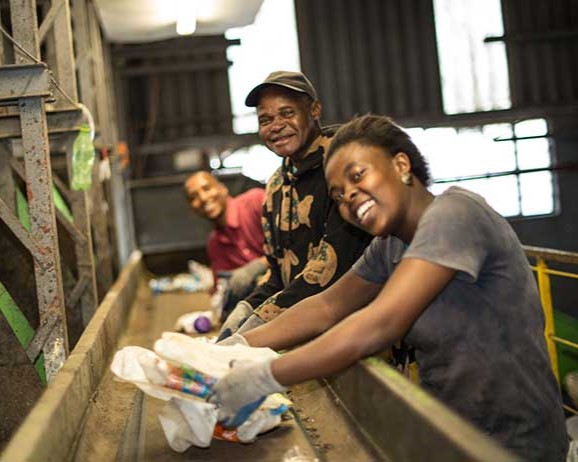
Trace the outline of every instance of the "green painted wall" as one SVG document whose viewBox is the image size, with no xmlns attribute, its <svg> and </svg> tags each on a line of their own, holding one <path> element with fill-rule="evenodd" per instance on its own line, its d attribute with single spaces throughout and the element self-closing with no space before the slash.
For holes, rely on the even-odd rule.
<svg viewBox="0 0 578 462">
<path fill-rule="evenodd" d="M 554 311 L 554 317 L 555 331 L 557 336 L 570 341 L 574 343 L 578 343 L 578 319 L 564 313 L 556 311 Z M 557 346 L 558 362 L 561 382 L 563 382 L 565 375 L 572 371 L 578 371 L 578 350 L 566 345 L 558 344 Z"/>
</svg>

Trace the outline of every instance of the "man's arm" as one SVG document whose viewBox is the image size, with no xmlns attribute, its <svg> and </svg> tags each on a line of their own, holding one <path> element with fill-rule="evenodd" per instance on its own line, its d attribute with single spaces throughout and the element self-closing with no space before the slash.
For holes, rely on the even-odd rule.
<svg viewBox="0 0 578 462">
<path fill-rule="evenodd" d="M 271 322 L 243 334 L 248 344 L 257 347 L 266 346 L 277 350 L 291 347 L 311 339 L 324 332 L 356 310 L 370 302 L 381 290 L 381 285 L 365 281 L 350 270 L 333 285 L 324 291 L 301 301 L 289 310 L 285 311 Z"/>
<path fill-rule="evenodd" d="M 259 306 L 268 299 L 277 293 L 283 290 L 283 283 L 279 266 L 275 258 L 268 255 L 266 255 L 267 269 L 259 285 L 257 285 L 251 294 L 246 297 L 245 301 L 249 303 L 254 308 Z"/>
</svg>

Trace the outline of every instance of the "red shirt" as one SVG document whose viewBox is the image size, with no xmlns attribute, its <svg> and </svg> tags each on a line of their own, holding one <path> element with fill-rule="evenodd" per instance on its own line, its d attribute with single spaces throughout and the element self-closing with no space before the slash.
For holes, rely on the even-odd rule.
<svg viewBox="0 0 578 462">
<path fill-rule="evenodd" d="M 214 275 L 219 271 L 235 269 L 264 254 L 263 247 L 264 239 L 261 222 L 262 211 L 265 195 L 265 189 L 253 188 L 235 197 L 228 198 L 226 209 L 226 225 L 222 227 L 216 227 L 209 235 L 207 245 L 208 255 Z"/>
</svg>

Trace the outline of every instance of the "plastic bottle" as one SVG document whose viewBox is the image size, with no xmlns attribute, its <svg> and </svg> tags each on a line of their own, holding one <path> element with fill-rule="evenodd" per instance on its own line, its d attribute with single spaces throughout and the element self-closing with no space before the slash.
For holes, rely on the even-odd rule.
<svg viewBox="0 0 578 462">
<path fill-rule="evenodd" d="M 72 179 L 71 186 L 73 190 L 80 191 L 85 191 L 91 188 L 92 180 L 92 169 L 95 157 L 95 150 L 90 135 L 90 128 L 88 124 L 81 125 L 79 133 L 74 142 L 73 146 L 72 169 Z"/>
<path fill-rule="evenodd" d="M 188 313 L 178 318 L 174 328 L 175 331 L 180 332 L 184 332 L 188 334 L 197 333 L 203 334 L 208 332 L 213 328 L 212 315 L 212 311 L 205 311 L 199 312 L 195 311 L 195 312 Z"/>
</svg>

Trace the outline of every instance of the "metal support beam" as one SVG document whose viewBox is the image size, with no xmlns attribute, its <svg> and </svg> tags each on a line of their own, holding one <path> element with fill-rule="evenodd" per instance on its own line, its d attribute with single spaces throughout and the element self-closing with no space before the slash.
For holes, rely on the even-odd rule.
<svg viewBox="0 0 578 462">
<path fill-rule="evenodd" d="M 40 249 L 39 253 L 46 261 L 45 265 L 40 264 L 38 258 L 34 258 L 34 266 L 40 321 L 41 325 L 52 323 L 54 318 L 58 319 L 54 328 L 43 346 L 47 378 L 50 382 L 56 375 L 68 353 L 68 338 L 57 233 L 53 198 L 47 125 L 43 98 L 51 97 L 50 76 L 45 65 L 40 62 L 40 51 L 35 0 L 10 1 L 10 10 L 13 36 L 15 43 L 14 53 L 16 64 L 12 66 L 5 66 L 0 69 L 0 100 L 6 104 L 17 104 L 20 115 L 20 126 L 22 137 L 22 145 L 26 174 L 26 184 L 31 226 L 31 234 Z"/>
<path fill-rule="evenodd" d="M 69 2 L 68 0 L 53 0 L 45 20 L 40 29 L 41 37 L 47 37 L 47 53 L 54 58 L 53 70 L 58 81 L 55 108 L 69 110 L 71 105 L 75 105 L 78 98 Z M 97 299 L 96 278 L 92 248 L 92 240 L 87 198 L 86 192 L 69 191 L 66 196 L 70 204 L 74 220 L 74 226 L 65 220 L 61 220 L 61 224 L 68 230 L 74 240 L 77 265 L 77 270 L 79 281 L 85 281 L 80 285 L 85 289 L 81 295 L 82 316 L 83 324 L 87 324 L 96 309 Z M 76 108 L 74 121 L 62 117 L 54 122 L 62 122 L 61 130 L 69 132 L 71 136 L 75 124 L 77 129 L 80 122 L 80 111 Z M 69 178 L 72 178 L 73 137 L 69 136 L 64 145 L 66 153 Z M 64 117 L 64 113 L 54 112 Z M 62 217 L 57 213 L 58 219 Z"/>
<path fill-rule="evenodd" d="M 26 353 L 30 361 L 34 363 L 40 354 L 49 337 L 50 337 L 61 320 L 58 316 L 52 316 L 41 321 L 41 325 L 36 331 L 33 337 L 26 348 Z"/>
<path fill-rule="evenodd" d="M 78 83 L 80 95 L 83 102 L 94 116 L 96 113 L 96 104 L 93 69 L 93 51 L 91 47 L 87 5 L 86 0 L 75 0 L 72 5 L 72 17 L 75 28 L 74 38 L 76 54 L 76 60 L 78 67 Z"/>
<path fill-rule="evenodd" d="M 81 111 L 77 108 L 66 108 L 64 109 L 57 109 L 46 112 L 48 132 L 50 137 L 51 143 L 57 134 L 78 132 L 82 120 Z M 9 114 L 0 114 L 0 139 L 9 139 L 21 137 L 20 119 L 18 113 L 11 113 Z M 2 80 L 2 68 L 0 68 L 0 83 Z"/>
<path fill-rule="evenodd" d="M 0 102 L 16 104 L 18 99 L 24 97 L 48 97 L 52 96 L 50 78 L 49 72 L 45 64 L 27 64 L 23 65 L 9 65 L 0 67 Z"/>
<path fill-rule="evenodd" d="M 27 194 L 30 212 L 31 232 L 42 248 L 43 254 L 50 264 L 45 270 L 35 261 L 35 273 L 40 319 L 41 323 L 48 323 L 54 317 L 61 318 L 43 348 L 45 359 L 47 380 L 53 380 L 68 354 L 68 337 L 60 261 L 54 205 L 52 193 L 52 176 L 50 166 L 50 154 L 44 104 L 41 98 L 21 98 L 19 102 L 25 165 L 27 180 Z"/>
<path fill-rule="evenodd" d="M 83 102 L 89 109 L 95 119 L 98 128 L 95 142 L 97 146 L 113 146 L 115 138 L 112 132 L 111 124 L 112 120 L 107 89 L 107 83 L 103 60 L 103 51 L 98 20 L 93 4 L 84 0 L 78 0 L 73 3 L 72 10 L 73 19 L 75 26 L 75 48 L 77 56 L 77 61 L 84 64 L 78 67 L 79 87 Z M 98 169 L 93 169 L 93 185 L 90 192 L 92 199 L 93 208 L 91 212 L 91 218 L 96 248 L 97 287 L 99 295 L 103 296 L 112 284 L 113 280 L 112 263 L 108 225 L 108 207 L 103 191 L 103 185 L 99 178 Z"/>
<path fill-rule="evenodd" d="M 65 228 L 75 243 L 76 244 L 82 246 L 86 246 L 87 240 L 84 235 L 80 232 L 76 226 L 67 219 L 65 215 L 59 210 L 55 209 L 57 221 Z"/>
<path fill-rule="evenodd" d="M 107 77 L 104 69 L 103 50 L 99 23 L 98 18 L 93 2 L 87 3 L 88 13 L 88 22 L 90 37 L 90 42 L 92 50 L 98 50 L 98 52 L 92 54 L 93 62 L 94 83 L 96 90 L 96 115 L 100 131 L 100 140 L 103 146 L 110 148 L 115 144 L 112 138 L 111 119 L 110 115 L 111 113 L 107 88 Z"/>
<path fill-rule="evenodd" d="M 73 289 L 68 296 L 66 300 L 66 305 L 70 307 L 75 307 L 78 302 L 86 289 L 90 283 L 90 279 L 87 277 L 81 277 L 77 282 Z"/>
<path fill-rule="evenodd" d="M 0 66 L 2 66 L 5 64 L 6 60 L 5 54 L 4 39 L 0 40 Z M 0 23 L 4 24 L 3 23 L 2 20 L 1 7 L 0 9 Z"/>
<path fill-rule="evenodd" d="M 76 255 L 79 280 L 85 279 L 89 282 L 82 296 L 82 317 L 83 323 L 86 327 L 96 309 L 98 302 L 92 238 L 92 234 L 90 220 L 90 213 L 88 207 L 88 194 L 84 191 L 70 191 L 71 207 L 76 227 L 86 240 L 83 244 L 75 240 L 75 251 Z M 73 173 L 72 158 L 72 145 L 74 140 L 70 139 L 67 151 L 67 165 L 69 178 L 72 178 Z"/>
<path fill-rule="evenodd" d="M 16 198 L 14 181 L 10 164 L 10 153 L 6 142 L 0 142 L 0 199 L 3 199 L 11 211 L 15 211 L 16 207 Z"/>
<path fill-rule="evenodd" d="M 100 180 L 98 171 L 96 168 L 93 172 L 93 183 L 91 194 L 93 207 L 92 214 L 92 225 L 95 231 L 94 237 L 96 252 L 96 267 L 98 275 L 97 282 L 97 286 L 99 298 L 102 299 L 113 282 L 112 259 L 109 236 L 108 207 L 104 193 L 104 184 Z"/>
<path fill-rule="evenodd" d="M 56 107 L 64 107 L 70 105 L 70 103 L 78 101 L 76 74 L 72 37 L 70 10 L 68 0 L 52 0 L 52 7 L 58 10 L 54 22 L 53 31 L 56 51 L 56 67 L 55 72 L 61 89 L 65 94 L 59 94 L 56 103 Z"/>
<path fill-rule="evenodd" d="M 54 184 L 60 193 L 66 200 L 69 204 L 72 200 L 72 193 L 71 191 L 65 183 L 58 175 L 54 174 L 53 175 L 53 180 Z"/>
<path fill-rule="evenodd" d="M 31 63 L 37 61 L 40 56 L 40 46 L 38 38 L 38 26 L 36 10 L 36 0 L 21 0 L 17 2 L 15 1 L 10 1 L 10 8 L 12 28 L 12 32 L 15 42 L 19 43 L 23 50 L 18 47 L 14 49 L 16 64 L 22 64 Z"/>
<path fill-rule="evenodd" d="M 41 25 L 40 24 L 38 32 L 39 41 L 41 44 L 44 40 L 49 30 L 53 27 L 54 21 L 58 13 L 60 8 L 64 4 L 59 3 L 56 5 L 51 5 L 49 10 L 46 14 Z"/>
<path fill-rule="evenodd" d="M 81 191 L 71 191 L 70 196 L 71 207 L 76 228 L 84 237 L 84 243 L 75 240 L 75 253 L 76 253 L 79 282 L 85 280 L 87 283 L 81 297 L 82 316 L 83 324 L 87 325 L 96 309 L 98 301 L 90 219 L 88 204 L 88 193 Z M 65 95 L 60 95 L 55 106 L 62 107 L 78 100 L 78 95 L 71 26 L 71 20 L 70 9 L 68 0 L 53 0 L 53 6 L 58 6 L 59 11 L 54 21 L 54 35 L 55 45 L 58 52 L 56 56 L 56 71 L 60 86 Z M 73 173 L 73 138 L 70 138 L 67 144 L 67 166 L 69 178 L 72 179 Z"/>
<path fill-rule="evenodd" d="M 56 217 L 59 224 L 66 229 L 74 241 L 79 245 L 85 246 L 87 243 L 85 236 L 79 231 L 75 224 L 70 222 L 58 209 L 55 209 Z M 53 181 L 57 186 L 62 195 L 70 202 L 72 193 L 57 176 L 53 175 Z M 14 158 L 11 164 L 12 168 L 23 181 L 26 182 L 26 176 L 21 166 Z"/>
<path fill-rule="evenodd" d="M 51 264 L 50 259 L 46 258 L 44 254 L 44 250 L 41 246 L 28 232 L 13 213 L 13 209 L 0 197 L 0 218 L 8 227 L 21 243 L 31 254 L 39 266 L 44 270 L 48 270 Z"/>
</svg>

